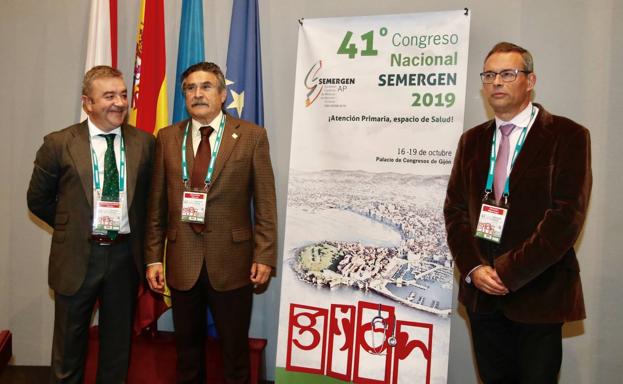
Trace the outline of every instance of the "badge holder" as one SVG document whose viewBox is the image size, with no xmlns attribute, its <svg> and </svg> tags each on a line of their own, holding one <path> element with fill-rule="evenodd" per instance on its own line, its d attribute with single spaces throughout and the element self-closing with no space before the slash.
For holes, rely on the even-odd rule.
<svg viewBox="0 0 623 384">
<path fill-rule="evenodd" d="M 496 243 L 500 243 L 509 206 L 508 205 L 508 194 L 503 194 L 501 201 L 497 203 L 488 196 L 492 193 L 487 190 L 483 199 L 475 236 L 476 237 Z"/>
<path fill-rule="evenodd" d="M 207 183 L 203 189 L 195 188 L 189 188 L 188 183 L 185 181 L 185 190 L 183 194 L 181 217 L 181 221 L 196 224 L 204 224 L 205 222 L 206 205 L 207 197 Z"/>
<path fill-rule="evenodd" d="M 205 224 L 206 205 L 207 199 L 207 194 L 212 178 L 216 159 L 220 146 L 225 123 L 225 116 L 223 116 L 217 134 L 209 165 L 207 171 L 203 189 L 197 189 L 189 188 L 188 181 L 188 168 L 186 158 L 186 144 L 188 135 L 190 128 L 190 120 L 186 126 L 181 151 L 182 162 L 181 166 L 182 170 L 182 178 L 184 185 L 184 189 L 182 201 L 181 217 L 181 221 L 196 224 Z"/>
<path fill-rule="evenodd" d="M 121 136 L 120 142 L 119 197 L 117 200 L 102 200 L 100 176 L 99 173 L 99 166 L 96 154 L 91 144 L 92 167 L 93 181 L 94 188 L 97 192 L 98 200 L 95 204 L 95 210 L 92 225 L 92 234 L 105 235 L 111 232 L 119 232 L 121 227 L 122 215 L 122 203 L 125 199 L 125 146 L 123 136 Z"/>
<path fill-rule="evenodd" d="M 97 202 L 93 224 L 92 233 L 105 234 L 109 231 L 120 231 L 121 219 L 122 214 L 120 201 L 103 201 L 101 200 Z"/>
</svg>

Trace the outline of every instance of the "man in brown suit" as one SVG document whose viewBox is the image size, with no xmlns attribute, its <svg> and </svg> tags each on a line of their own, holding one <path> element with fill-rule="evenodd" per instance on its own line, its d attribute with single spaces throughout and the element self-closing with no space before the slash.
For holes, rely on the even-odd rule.
<svg viewBox="0 0 623 384">
<path fill-rule="evenodd" d="M 192 65 L 181 75 L 186 106 L 191 118 L 163 129 L 158 132 L 148 212 L 145 259 L 148 282 L 153 290 L 163 291 L 165 277 L 163 267 L 166 240 L 166 281 L 171 290 L 172 306 L 177 348 L 177 383 L 205 383 L 205 351 L 206 307 L 211 307 L 222 348 L 226 383 L 247 383 L 249 376 L 248 334 L 250 320 L 253 285 L 266 283 L 276 262 L 276 208 L 274 180 L 266 131 L 257 125 L 224 114 L 221 109 L 226 97 L 225 79 L 217 64 L 203 62 Z M 188 196 L 200 197 L 189 204 Z"/>
<path fill-rule="evenodd" d="M 589 133 L 587 129 L 568 119 L 550 114 L 542 105 L 531 103 L 531 93 L 536 81 L 531 54 L 524 49 L 511 43 L 499 43 L 488 53 L 481 76 L 484 94 L 496 118 L 464 132 L 460 140 L 448 186 L 444 210 L 449 247 L 460 273 L 459 300 L 465 305 L 470 321 L 473 344 L 480 375 L 484 383 L 556 383 L 562 357 L 561 329 L 563 322 L 583 319 L 585 314 L 578 262 L 573 247 L 584 224 L 592 183 Z M 501 212 L 501 210 L 486 211 L 485 205 L 508 209 L 500 240 L 496 242 L 474 235 L 488 224 L 484 212 Z M 496 168 L 494 178 L 494 164 L 499 165 L 504 140 L 507 140 L 507 163 L 500 167 L 501 179 Z M 495 177 L 496 188 L 488 189 Z"/>
<path fill-rule="evenodd" d="M 82 383 L 89 328 L 95 302 L 99 299 L 99 337 L 100 343 L 97 383 L 124 383 L 127 372 L 137 284 L 143 273 L 143 241 L 146 206 L 154 142 L 153 136 L 126 124 L 127 106 L 127 92 L 121 72 L 108 66 L 97 66 L 86 72 L 83 83 L 82 105 L 89 118 L 83 122 L 45 136 L 43 145 L 38 150 L 27 196 L 28 206 L 32 213 L 52 227 L 53 231 L 49 262 L 49 284 L 55 294 L 55 314 L 51 372 L 51 383 Z M 96 228 L 98 214 L 102 214 L 101 203 L 117 205 L 118 229 L 109 231 Z M 118 184 L 116 199 L 106 200 L 107 183 Z M 113 178 L 107 177 L 109 172 L 117 172 Z"/>
</svg>

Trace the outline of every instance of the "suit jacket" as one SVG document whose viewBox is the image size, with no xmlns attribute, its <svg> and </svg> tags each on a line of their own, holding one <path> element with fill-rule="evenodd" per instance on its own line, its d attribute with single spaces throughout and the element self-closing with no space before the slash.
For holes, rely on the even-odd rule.
<svg viewBox="0 0 623 384">
<path fill-rule="evenodd" d="M 185 189 L 181 169 L 181 154 L 184 131 L 189 120 L 182 121 L 159 131 L 157 138 L 146 234 L 145 263 L 163 262 L 165 237 L 166 241 L 166 276 L 168 285 L 178 290 L 188 290 L 195 284 L 204 262 L 212 286 L 219 291 L 231 290 L 250 284 L 250 272 L 252 261 L 275 267 L 276 261 L 276 202 L 273 171 L 269 155 L 269 145 L 265 129 L 253 124 L 227 115 L 210 188 L 207 193 L 205 228 L 201 234 L 195 233 L 188 223 L 181 222 L 182 195 Z M 193 160 L 192 135 L 188 134 L 187 145 L 188 176 L 192 174 Z"/>
<path fill-rule="evenodd" d="M 27 194 L 28 207 L 34 214 L 53 228 L 48 277 L 50 287 L 60 294 L 72 296 L 80 287 L 85 277 L 91 249 L 90 239 L 93 217 L 93 178 L 89 130 L 86 121 L 49 134 L 44 137 L 44 143 L 37 152 L 32 176 Z M 141 275 L 143 268 L 142 258 L 146 204 L 149 186 L 154 145 L 154 137 L 127 124 L 121 127 L 126 149 L 126 192 L 133 254 L 138 270 Z"/>
<path fill-rule="evenodd" d="M 535 104 L 540 110 L 510 174 L 509 209 L 500 245 L 474 237 L 484 193 L 495 121 L 489 121 L 465 132 L 459 142 L 448 186 L 444 209 L 448 244 L 461 275 L 460 281 L 459 300 L 472 312 L 488 312 L 498 308 L 509 318 L 516 321 L 531 323 L 561 322 L 582 319 L 585 314 L 578 262 L 573 247 L 580 233 L 586 214 L 592 183 L 589 131 L 567 118 L 551 115 L 541 105 Z M 465 276 L 477 265 L 492 265 L 510 292 L 504 296 L 490 296 L 465 281 Z"/>
</svg>

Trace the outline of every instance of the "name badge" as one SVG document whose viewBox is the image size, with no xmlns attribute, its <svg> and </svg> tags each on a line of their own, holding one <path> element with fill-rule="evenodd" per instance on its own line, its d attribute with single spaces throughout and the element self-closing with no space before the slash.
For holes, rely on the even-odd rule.
<svg viewBox="0 0 623 384">
<path fill-rule="evenodd" d="M 93 233 L 105 233 L 108 231 L 120 231 L 122 213 L 121 202 L 117 201 L 100 201 L 97 202 L 93 226 Z"/>
<path fill-rule="evenodd" d="M 182 209 L 181 214 L 181 221 L 184 222 L 203 224 L 205 220 L 206 203 L 207 199 L 207 193 L 199 192 L 193 192 L 187 191 L 183 193 Z"/>
<path fill-rule="evenodd" d="M 483 203 L 481 209 L 476 231 L 475 236 L 476 237 L 497 243 L 500 243 L 506 218 L 508 210 L 507 208 L 497 206 L 489 204 Z"/>
</svg>

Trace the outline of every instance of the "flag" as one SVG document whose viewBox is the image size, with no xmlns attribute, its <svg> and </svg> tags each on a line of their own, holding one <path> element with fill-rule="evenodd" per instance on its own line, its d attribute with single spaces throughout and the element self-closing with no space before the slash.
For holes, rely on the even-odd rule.
<svg viewBox="0 0 623 384">
<path fill-rule="evenodd" d="M 226 74 L 228 93 L 225 105 L 226 111 L 232 115 L 255 123 L 264 126 L 263 95 L 260 38 L 258 0 L 234 0 L 233 5 L 228 48 Z M 268 307 L 266 295 L 258 295 L 254 299 L 251 332 L 258 323 L 260 328 L 265 327 L 265 317 L 261 310 Z M 253 202 L 250 207 L 253 209 Z"/>
<path fill-rule="evenodd" d="M 114 68 L 117 68 L 117 0 L 92 0 L 91 5 L 88 37 L 87 54 L 85 66 L 85 72 L 94 66 L 99 65 L 108 65 Z"/>
<path fill-rule="evenodd" d="M 159 129 L 168 125 L 165 41 L 164 22 L 164 7 L 163 0 L 142 0 L 139 17 L 134 74 L 134 78 L 129 119 L 129 123 L 147 132 L 156 134 Z M 154 324 L 160 316 L 169 306 L 164 302 L 163 296 L 152 291 L 142 283 L 139 288 L 136 317 L 133 331 L 137 334 L 147 327 Z"/>
<path fill-rule="evenodd" d="M 234 0 L 232 13 L 227 60 L 227 71 L 226 75 L 229 92 L 225 104 L 227 111 L 234 116 L 251 121 L 261 126 L 264 124 L 263 105 L 263 93 L 261 72 L 261 56 L 258 5 L 257 0 Z"/>
<path fill-rule="evenodd" d="M 180 75 L 191 65 L 205 60 L 203 17 L 203 11 L 202 0 L 183 0 L 182 5 L 177 62 L 175 94 L 174 101 L 173 117 L 172 122 L 178 122 L 189 117 L 185 105 L 185 100 L 182 92 Z"/>
<path fill-rule="evenodd" d="M 134 79 L 129 119 L 129 123 L 140 129 L 155 134 L 159 129 L 168 125 L 167 88 L 166 77 L 166 62 L 164 16 L 164 7 L 163 0 L 142 0 L 139 17 L 134 72 Z"/>
<path fill-rule="evenodd" d="M 117 0 L 92 0 L 90 12 L 87 48 L 87 53 L 85 63 L 85 73 L 94 66 L 101 65 L 108 65 L 114 68 L 117 68 Z M 83 110 L 81 113 L 81 121 L 87 118 L 86 114 Z"/>
</svg>

